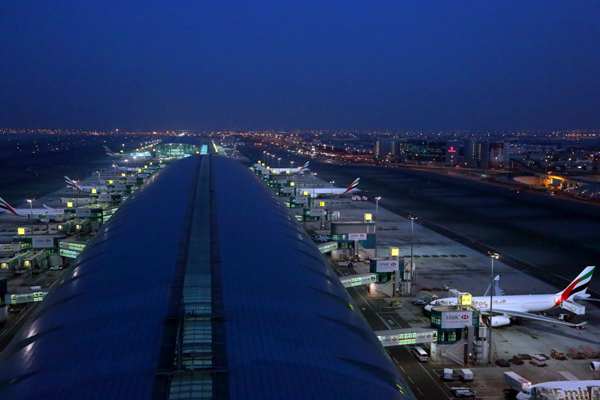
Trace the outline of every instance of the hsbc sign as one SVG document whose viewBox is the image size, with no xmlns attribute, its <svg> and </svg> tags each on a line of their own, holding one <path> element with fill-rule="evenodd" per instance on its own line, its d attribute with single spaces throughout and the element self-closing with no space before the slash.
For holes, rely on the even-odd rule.
<svg viewBox="0 0 600 400">
<path fill-rule="evenodd" d="M 367 233 L 352 233 L 348 234 L 348 239 L 351 240 L 367 240 Z"/>
<path fill-rule="evenodd" d="M 472 311 L 462 311 L 458 312 L 442 312 L 442 321 L 441 328 L 461 328 L 468 325 L 472 325 Z"/>
<path fill-rule="evenodd" d="M 38 238 L 34 237 L 33 239 L 32 237 L 32 248 L 53 248 L 54 246 L 54 242 L 53 238 L 49 237 Z"/>
<path fill-rule="evenodd" d="M 377 260 L 376 272 L 392 272 L 397 271 L 399 270 L 399 266 L 400 264 L 398 260 Z"/>
</svg>

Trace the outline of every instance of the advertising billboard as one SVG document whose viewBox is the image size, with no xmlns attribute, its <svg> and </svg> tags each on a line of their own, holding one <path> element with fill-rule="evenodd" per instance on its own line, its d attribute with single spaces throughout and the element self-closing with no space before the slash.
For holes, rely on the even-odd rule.
<svg viewBox="0 0 600 400">
<path fill-rule="evenodd" d="M 455 312 L 442 312 L 442 321 L 441 328 L 446 329 L 462 328 L 468 325 L 472 325 L 472 311 L 459 311 Z"/>
<path fill-rule="evenodd" d="M 52 248 L 54 247 L 54 243 L 53 238 L 49 237 L 33 237 L 32 240 L 32 246 L 34 249 L 39 248 Z"/>
<path fill-rule="evenodd" d="M 88 209 L 76 209 L 76 217 L 91 217 L 91 209 L 87 208 Z"/>
<path fill-rule="evenodd" d="M 318 216 L 324 216 L 325 214 L 325 210 L 323 209 L 310 209 L 309 214 L 309 216 L 313 217 Z"/>
<path fill-rule="evenodd" d="M 397 271 L 399 270 L 400 262 L 399 260 L 377 260 L 376 271 L 376 272 L 380 273 L 387 272 L 392 272 Z"/>
<path fill-rule="evenodd" d="M 351 240 L 367 240 L 367 233 L 349 233 L 348 235 L 348 239 Z"/>
</svg>

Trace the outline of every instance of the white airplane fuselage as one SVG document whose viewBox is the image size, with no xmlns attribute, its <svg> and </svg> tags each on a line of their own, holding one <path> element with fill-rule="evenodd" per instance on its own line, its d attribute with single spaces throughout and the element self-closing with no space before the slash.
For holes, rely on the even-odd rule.
<svg viewBox="0 0 600 400">
<path fill-rule="evenodd" d="M 309 170 L 309 168 L 271 168 L 271 172 L 274 174 L 286 174 L 303 173 Z"/>
<path fill-rule="evenodd" d="M 361 191 L 359 189 L 355 188 L 349 190 L 346 188 L 298 188 L 296 193 L 302 194 L 306 191 L 310 197 L 314 198 L 319 197 L 338 196 L 346 194 L 350 194 L 355 193 Z"/>
<path fill-rule="evenodd" d="M 32 218 L 38 218 L 39 220 L 40 215 L 47 215 L 49 219 L 58 216 L 64 216 L 64 209 L 35 208 L 32 209 L 28 208 L 13 208 L 14 212 L 19 215 L 17 216 L 28 218 L 32 215 Z M 4 213 L 7 211 L 0 211 Z"/>
<path fill-rule="evenodd" d="M 526 312 L 539 312 L 548 310 L 559 306 L 561 297 L 559 294 L 542 294 L 540 295 L 513 295 L 493 296 L 492 313 L 496 307 L 499 310 L 508 310 L 512 309 L 517 311 Z M 482 311 L 489 311 L 490 307 L 490 296 L 473 296 L 471 300 L 473 305 L 475 305 Z M 456 305 L 457 298 L 444 298 L 436 300 L 437 304 L 442 305 Z"/>
<path fill-rule="evenodd" d="M 560 400 L 578 400 L 589 399 L 587 387 L 596 387 L 600 386 L 600 380 L 586 380 L 584 381 L 556 381 L 539 383 L 530 387 L 517 395 L 516 398 L 520 400 L 533 400 L 535 395 L 536 389 L 541 388 L 546 388 L 550 389 L 556 398 Z"/>
<path fill-rule="evenodd" d="M 82 192 L 92 192 L 93 189 L 99 190 L 103 189 L 107 189 L 107 187 L 105 186 L 82 186 L 78 185 L 78 187 L 79 189 L 74 188 L 73 186 L 67 185 L 66 186 L 68 189 L 79 190 Z"/>
</svg>

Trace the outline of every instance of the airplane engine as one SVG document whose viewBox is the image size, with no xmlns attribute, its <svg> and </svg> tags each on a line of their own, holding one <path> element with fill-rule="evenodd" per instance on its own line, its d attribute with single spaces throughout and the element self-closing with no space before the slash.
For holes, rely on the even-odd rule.
<svg viewBox="0 0 600 400">
<path fill-rule="evenodd" d="M 591 362 L 590 365 L 591 370 L 594 371 L 600 371 L 600 362 Z"/>
<path fill-rule="evenodd" d="M 491 318 L 492 326 L 493 327 L 497 327 L 502 326 L 509 325 L 511 322 L 510 318 L 503 316 L 494 316 Z"/>
</svg>

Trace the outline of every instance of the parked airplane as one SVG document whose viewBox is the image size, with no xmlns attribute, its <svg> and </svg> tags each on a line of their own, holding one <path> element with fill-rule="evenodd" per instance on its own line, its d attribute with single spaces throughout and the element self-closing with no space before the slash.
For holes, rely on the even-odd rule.
<svg viewBox="0 0 600 400">
<path fill-rule="evenodd" d="M 103 145 L 103 147 L 106 153 L 106 155 L 108 155 L 112 157 L 124 157 L 128 155 L 121 153 L 116 153 L 112 151 L 105 145 Z"/>
<path fill-rule="evenodd" d="M 64 176 L 66 184 L 67 184 L 67 188 L 71 188 L 76 190 L 79 192 L 90 192 L 94 189 L 101 190 L 99 189 L 104 189 L 108 188 L 106 186 L 92 185 L 79 185 L 77 181 L 72 180 L 66 176 Z"/>
<path fill-rule="evenodd" d="M 16 216 L 23 217 L 28 217 L 39 219 L 61 220 L 64 219 L 64 209 L 54 209 L 44 205 L 44 208 L 14 208 L 9 205 L 6 201 L 0 198 L 0 212 L 7 212 L 11 213 Z"/>
<path fill-rule="evenodd" d="M 589 399 L 588 388 L 591 387 L 600 387 L 600 380 L 583 380 L 581 381 L 555 381 L 539 383 L 525 389 L 516 395 L 516 399 L 521 400 L 531 400 L 539 398 L 550 398 L 548 397 L 538 397 L 538 395 L 544 395 L 552 394 L 554 399 L 561 400 L 573 400 L 577 399 L 580 400 Z"/>
<path fill-rule="evenodd" d="M 310 161 L 307 161 L 303 166 L 296 168 L 272 168 L 271 170 L 273 174 L 291 174 L 298 173 L 302 174 L 310 169 L 308 167 Z"/>
<path fill-rule="evenodd" d="M 137 170 L 136 168 L 132 167 L 121 167 L 113 163 L 113 167 L 115 168 L 115 171 L 132 172 L 136 172 Z"/>
<path fill-rule="evenodd" d="M 343 196 L 343 195 L 357 192 L 361 191 L 357 187 L 359 183 L 360 178 L 358 178 L 347 188 L 340 188 L 336 187 L 328 188 L 298 188 L 296 193 L 302 193 L 306 192 L 312 198 L 322 197 Z"/>
<path fill-rule="evenodd" d="M 579 299 L 587 299 L 591 296 L 586 293 L 589 282 L 596 267 L 590 266 L 584 269 L 567 288 L 560 292 L 555 294 L 525 295 L 493 295 L 493 301 L 491 322 L 493 326 L 502 326 L 510 324 L 510 317 L 519 317 L 543 321 L 552 323 L 578 327 L 582 326 L 586 323 L 575 324 L 531 313 L 540 312 L 559 307 L 580 315 L 585 313 L 585 307 L 573 301 Z M 489 315 L 490 305 L 490 296 L 472 296 L 472 304 L 477 306 L 484 313 Z M 456 305 L 457 298 L 444 298 L 435 300 L 424 308 L 429 312 L 434 305 Z M 493 291 L 502 293 L 499 285 L 495 284 Z"/>
</svg>

